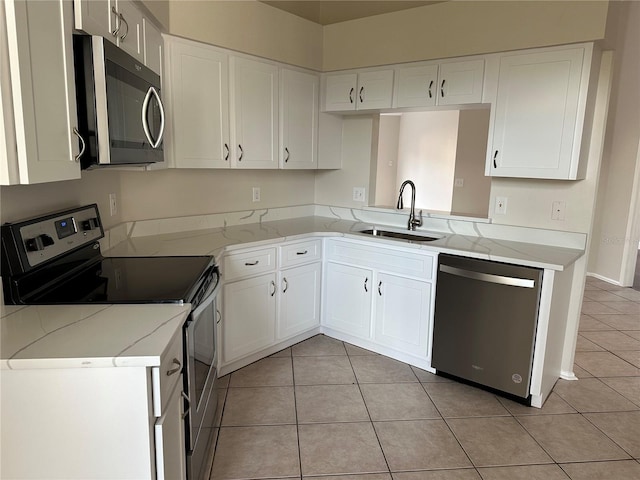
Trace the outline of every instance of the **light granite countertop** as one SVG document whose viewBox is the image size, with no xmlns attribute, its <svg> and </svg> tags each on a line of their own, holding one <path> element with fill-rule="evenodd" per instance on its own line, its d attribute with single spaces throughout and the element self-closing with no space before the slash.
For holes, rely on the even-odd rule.
<svg viewBox="0 0 640 480">
<path fill-rule="evenodd" d="M 221 256 L 225 251 L 288 241 L 301 240 L 310 236 L 327 236 L 342 237 L 370 241 L 380 245 L 391 245 L 461 255 L 469 257 L 517 264 L 527 266 L 557 270 L 562 270 L 573 263 L 584 254 L 584 250 L 530 243 L 510 241 L 479 236 L 437 233 L 444 237 L 427 243 L 416 243 L 376 237 L 360 233 L 363 229 L 370 228 L 374 224 L 317 216 L 308 216 L 297 218 L 206 229 L 128 238 L 104 254 L 110 256 L 208 255 L 215 255 L 217 263 L 221 263 Z"/>
<path fill-rule="evenodd" d="M 80 368 L 103 367 L 151 367 L 160 365 L 160 359 L 176 334 L 180 331 L 190 311 L 190 304 L 154 304 L 150 305 L 52 305 L 28 306 L 0 305 L 0 370 L 17 369 Z"/>
<path fill-rule="evenodd" d="M 137 366 L 151 367 L 159 365 L 161 356 L 178 330 L 182 327 L 190 311 L 190 305 L 150 305 L 0 306 L 0 369 L 116 367 Z M 311 236 L 340 237 L 368 241 L 380 245 L 400 246 L 556 270 L 563 270 L 583 255 L 584 250 L 449 233 L 437 240 L 421 244 L 368 236 L 359 231 L 371 227 L 371 223 L 317 216 L 306 216 L 297 218 L 145 236 L 131 236 L 103 254 L 110 256 L 213 255 L 220 264 L 223 252 L 237 249 L 305 239 Z"/>
</svg>

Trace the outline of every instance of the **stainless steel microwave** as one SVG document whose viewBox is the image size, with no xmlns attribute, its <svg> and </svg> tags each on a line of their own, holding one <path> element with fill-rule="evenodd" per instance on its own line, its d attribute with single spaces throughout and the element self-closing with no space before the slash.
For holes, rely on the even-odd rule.
<svg viewBox="0 0 640 480">
<path fill-rule="evenodd" d="M 80 161 L 83 169 L 105 166 L 148 164 L 164 161 L 162 140 L 164 131 L 165 117 L 161 96 L 160 77 L 133 57 L 100 36 L 74 35 L 74 54 L 76 89 L 80 143 Z"/>
</svg>

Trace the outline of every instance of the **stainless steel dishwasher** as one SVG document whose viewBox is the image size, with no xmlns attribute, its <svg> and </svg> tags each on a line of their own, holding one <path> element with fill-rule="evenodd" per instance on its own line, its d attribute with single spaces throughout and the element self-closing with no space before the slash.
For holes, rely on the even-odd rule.
<svg viewBox="0 0 640 480">
<path fill-rule="evenodd" d="M 530 383 L 542 277 L 541 269 L 442 254 L 440 254 L 436 290 L 432 365 L 439 373 L 443 373 L 503 392 L 516 397 L 525 403 L 530 403 Z"/>
</svg>

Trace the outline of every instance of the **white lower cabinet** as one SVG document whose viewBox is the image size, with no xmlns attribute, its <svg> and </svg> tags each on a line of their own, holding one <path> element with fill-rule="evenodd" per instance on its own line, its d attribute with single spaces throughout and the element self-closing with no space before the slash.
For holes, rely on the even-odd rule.
<svg viewBox="0 0 640 480">
<path fill-rule="evenodd" d="M 379 353 L 391 354 L 396 351 L 404 361 L 418 358 L 421 367 L 428 366 L 431 356 L 430 341 L 433 321 L 435 272 L 437 265 L 437 253 L 378 246 L 371 242 L 329 239 L 325 248 L 327 261 L 326 271 L 323 324 L 327 328 L 349 335 L 351 340 L 363 340 L 368 348 L 380 347 L 385 350 Z"/>
<path fill-rule="evenodd" d="M 223 302 L 224 312 L 219 328 L 219 337 L 222 341 L 220 371 L 227 372 L 231 363 L 234 369 L 257 359 L 262 351 L 284 341 L 295 341 L 295 337 L 320 327 L 320 299 L 322 270 L 321 255 L 322 241 L 313 239 L 305 241 L 286 244 L 279 247 L 240 250 L 226 256 L 223 261 L 222 275 L 225 282 L 223 290 Z"/>
<path fill-rule="evenodd" d="M 223 354 L 223 363 L 228 363 L 271 346 L 275 341 L 276 295 L 276 273 L 271 273 L 226 284 L 224 288 L 224 314 L 222 326 Z"/>
<path fill-rule="evenodd" d="M 175 367 L 182 363 L 182 329 L 178 329 L 162 357 L 160 366 L 148 367 L 140 366 L 92 368 L 7 369 L 1 371 L 1 423 L 2 461 L 0 465 L 0 479 L 43 479 L 60 478 L 78 480 L 92 479 L 183 480 L 186 474 L 182 389 L 183 379 L 181 371 Z"/>
<path fill-rule="evenodd" d="M 373 271 L 369 269 L 328 262 L 326 272 L 325 288 L 326 288 L 324 321 L 325 325 L 348 334 L 368 340 L 371 336 L 371 291 L 373 283 Z"/>
<path fill-rule="evenodd" d="M 321 274 L 321 262 L 282 270 L 280 288 L 278 296 L 279 304 L 279 313 L 277 321 L 277 340 L 283 340 L 304 332 L 320 325 L 320 296 Z"/>
<path fill-rule="evenodd" d="M 383 345 L 421 357 L 429 356 L 428 347 L 430 319 L 432 314 L 431 307 L 432 288 L 431 283 L 379 272 L 376 279 L 375 296 L 375 326 L 374 337 L 375 341 Z"/>
</svg>

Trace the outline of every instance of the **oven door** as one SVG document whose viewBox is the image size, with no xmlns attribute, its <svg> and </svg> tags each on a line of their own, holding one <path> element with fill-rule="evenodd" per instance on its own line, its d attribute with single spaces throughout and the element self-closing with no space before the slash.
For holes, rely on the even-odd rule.
<svg viewBox="0 0 640 480">
<path fill-rule="evenodd" d="M 217 376 L 216 325 L 217 297 L 221 288 L 213 282 L 209 292 L 205 295 L 204 299 L 191 314 L 185 326 L 185 354 L 187 370 L 185 390 L 188 395 L 187 416 L 185 417 L 187 450 L 193 452 L 196 448 L 199 432 L 204 418 L 211 418 L 208 414 L 216 409 L 217 395 L 211 394 Z"/>
</svg>

